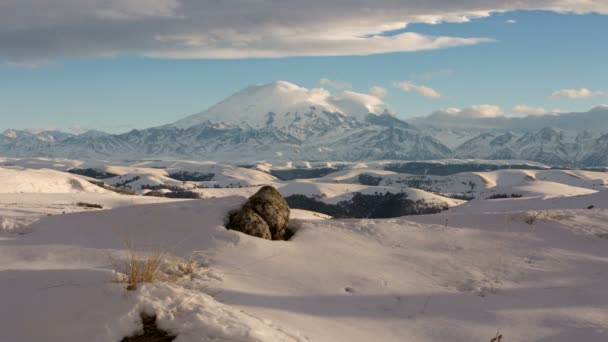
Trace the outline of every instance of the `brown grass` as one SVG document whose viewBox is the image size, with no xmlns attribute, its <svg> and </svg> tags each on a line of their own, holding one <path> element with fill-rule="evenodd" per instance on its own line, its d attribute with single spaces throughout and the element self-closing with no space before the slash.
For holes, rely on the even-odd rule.
<svg viewBox="0 0 608 342">
<path fill-rule="evenodd" d="M 165 282 L 179 284 L 185 281 L 192 280 L 199 270 L 204 267 L 195 259 L 195 253 L 188 257 L 181 257 L 175 256 L 162 248 L 147 248 L 143 250 L 138 250 L 132 242 L 126 242 L 126 258 L 112 258 L 112 263 L 118 275 L 114 280 L 114 282 L 127 284 L 127 290 L 131 291 L 136 290 L 139 284 Z"/>
<path fill-rule="evenodd" d="M 162 280 L 161 267 L 166 254 L 162 249 L 158 248 L 151 251 L 143 252 L 138 251 L 136 247 L 133 243 L 128 242 L 126 245 L 127 257 L 124 263 L 124 267 L 116 267 L 121 265 L 118 265 L 114 262 L 115 269 L 119 269 L 124 272 L 124 276 L 115 280 L 119 282 L 128 284 L 127 290 L 135 290 L 140 283 L 153 283 Z"/>
</svg>

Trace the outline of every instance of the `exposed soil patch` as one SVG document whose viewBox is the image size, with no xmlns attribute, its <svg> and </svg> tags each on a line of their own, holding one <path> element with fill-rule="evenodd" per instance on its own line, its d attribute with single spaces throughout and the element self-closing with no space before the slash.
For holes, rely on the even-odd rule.
<svg viewBox="0 0 608 342">
<path fill-rule="evenodd" d="M 143 334 L 123 338 L 120 342 L 170 342 L 174 340 L 177 336 L 171 336 L 166 332 L 158 328 L 156 324 L 156 316 L 149 316 L 142 313 L 141 316 L 143 327 Z"/>
</svg>

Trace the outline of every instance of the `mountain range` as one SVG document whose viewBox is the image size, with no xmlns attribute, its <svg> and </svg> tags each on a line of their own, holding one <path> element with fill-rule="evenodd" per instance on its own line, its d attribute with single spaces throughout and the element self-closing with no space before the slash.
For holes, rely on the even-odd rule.
<svg viewBox="0 0 608 342">
<path fill-rule="evenodd" d="M 172 124 L 118 134 L 91 131 L 78 135 L 56 131 L 37 132 L 8 130 L 0 134 L 0 155 L 7 157 L 48 157 L 106 159 L 149 159 L 154 158 L 255 161 L 264 160 L 356 161 L 389 159 L 394 160 L 426 160 L 452 158 L 469 159 L 529 160 L 556 166 L 608 166 L 608 106 L 599 106 L 588 112 L 518 118 L 454 119 L 460 125 L 451 125 L 437 113 L 425 118 L 419 118 L 409 123 L 401 120 L 384 108 L 382 100 L 374 96 L 347 91 L 336 96 L 322 89 L 308 89 L 283 81 L 273 83 L 248 87 L 205 111 L 182 119 Z"/>
</svg>

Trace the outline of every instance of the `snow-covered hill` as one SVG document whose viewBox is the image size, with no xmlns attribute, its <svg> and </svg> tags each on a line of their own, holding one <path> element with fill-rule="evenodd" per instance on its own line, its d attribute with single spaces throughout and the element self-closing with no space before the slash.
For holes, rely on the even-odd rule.
<svg viewBox="0 0 608 342">
<path fill-rule="evenodd" d="M 347 198 L 354 191 L 380 191 L 401 189 L 418 198 L 444 197 L 409 188 L 400 181 L 412 176 L 375 168 L 374 162 L 314 179 L 282 182 L 262 172 L 213 163 L 159 161 L 123 162 L 40 160 L 2 160 L 17 165 L 51 166 L 56 169 L 1 168 L 0 189 L 13 189 L 20 184 L 39 184 L 0 194 L 0 300 L 7 309 L 0 311 L 0 340 L 61 342 L 118 341 L 142 331 L 141 313 L 156 316 L 158 327 L 177 337 L 175 342 L 214 341 L 266 342 L 271 341 L 353 341 L 488 342 L 500 331 L 504 341 L 546 342 L 603 341 L 607 339 L 608 304 L 606 295 L 608 244 L 608 175 L 600 172 L 547 170 L 504 170 L 431 177 L 438 190 L 453 191 L 474 183 L 486 190 L 527 191 L 522 198 L 491 199 L 479 198 L 439 214 L 372 220 L 336 220 L 316 213 L 294 210 L 292 216 L 295 235 L 290 241 L 267 241 L 224 229 L 227 212 L 240 206 L 255 187 L 199 190 L 216 192 L 217 197 L 192 201 L 77 190 L 65 186 L 65 179 L 88 180 L 65 172 L 74 167 L 104 167 L 105 172 L 154 176 L 161 181 L 176 172 L 215 172 L 218 177 L 255 177 L 260 181 L 271 181 L 285 193 L 326 194 L 326 203 Z M 154 258 L 159 255 L 158 277 L 150 283 L 140 283 L 133 288 L 122 282 L 129 258 Z M 362 174 L 379 178 L 380 186 L 354 184 Z M 77 201 L 99 204 L 104 209 L 86 208 L 75 205 Z M 59 193 L 41 194 L 39 185 Z"/>
<path fill-rule="evenodd" d="M 354 169 L 335 172 L 313 181 L 318 183 L 360 184 L 395 187 L 407 187 L 421 189 L 438 193 L 483 199 L 497 195 L 504 194 L 508 196 L 514 195 L 524 197 L 547 197 L 570 196 L 593 193 L 608 190 L 608 173 L 574 170 L 503 170 L 488 172 L 466 172 L 445 176 L 409 175 L 382 170 L 364 169 Z"/>
<path fill-rule="evenodd" d="M 462 201 L 444 197 L 424 191 L 407 187 L 389 186 L 373 186 L 357 184 L 335 184 L 318 181 L 294 181 L 282 186 L 278 188 L 279 192 L 284 196 L 297 195 L 304 195 L 309 197 L 318 199 L 326 203 L 335 204 L 352 198 L 354 193 L 369 194 L 402 193 L 407 194 L 407 198 L 414 201 L 423 200 L 427 203 L 445 205 L 448 207 L 453 207 L 465 203 Z"/>
<path fill-rule="evenodd" d="M 79 176 L 53 170 L 44 170 L 46 169 L 37 170 L 13 168 L 0 168 L 0 178 L 1 180 L 0 193 L 95 193 L 106 193 L 109 192 L 100 187 L 92 184 L 84 178 Z"/>
</svg>

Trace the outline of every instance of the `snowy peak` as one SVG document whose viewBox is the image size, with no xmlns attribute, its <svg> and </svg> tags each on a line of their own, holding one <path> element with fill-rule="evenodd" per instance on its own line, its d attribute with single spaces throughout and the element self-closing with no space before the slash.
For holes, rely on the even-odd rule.
<svg viewBox="0 0 608 342">
<path fill-rule="evenodd" d="M 528 132 L 522 137 L 518 140 L 518 144 L 523 146 L 525 145 L 538 144 L 557 143 L 561 143 L 565 138 L 563 133 L 561 130 L 551 127 L 546 127 L 536 132 Z"/>
<path fill-rule="evenodd" d="M 16 131 L 12 129 L 9 129 L 2 133 L 2 136 L 6 138 L 13 139 L 17 138 L 17 131 Z"/>
<path fill-rule="evenodd" d="M 67 138 L 72 136 L 72 134 L 66 133 L 59 131 L 41 131 L 19 130 L 9 129 L 0 134 L 0 139 L 5 141 L 14 143 L 18 142 L 31 141 L 48 142 L 52 142 L 61 141 Z"/>
<path fill-rule="evenodd" d="M 595 139 L 593 134 L 589 132 L 569 132 L 551 127 L 546 127 L 536 131 L 531 131 L 521 134 L 510 132 L 503 133 L 495 132 L 483 133 L 459 146 L 452 155 L 457 158 L 505 159 L 531 160 L 555 166 L 572 165 L 583 165 L 592 166 L 603 165 L 605 158 L 601 156 L 606 154 L 607 148 L 603 146 L 600 139 Z"/>
<path fill-rule="evenodd" d="M 340 122 L 356 120 L 363 122 L 368 114 L 380 114 L 385 110 L 383 100 L 371 95 L 357 93 L 348 91 L 343 93 L 334 95 L 322 88 L 307 89 L 285 81 L 278 81 L 272 83 L 247 87 L 207 110 L 178 121 L 174 125 L 180 128 L 187 128 L 207 122 L 221 122 L 236 125 L 244 125 L 254 128 L 264 128 L 270 126 L 279 128 L 300 127 L 311 121 L 327 120 L 332 121 L 336 119 Z"/>
</svg>

